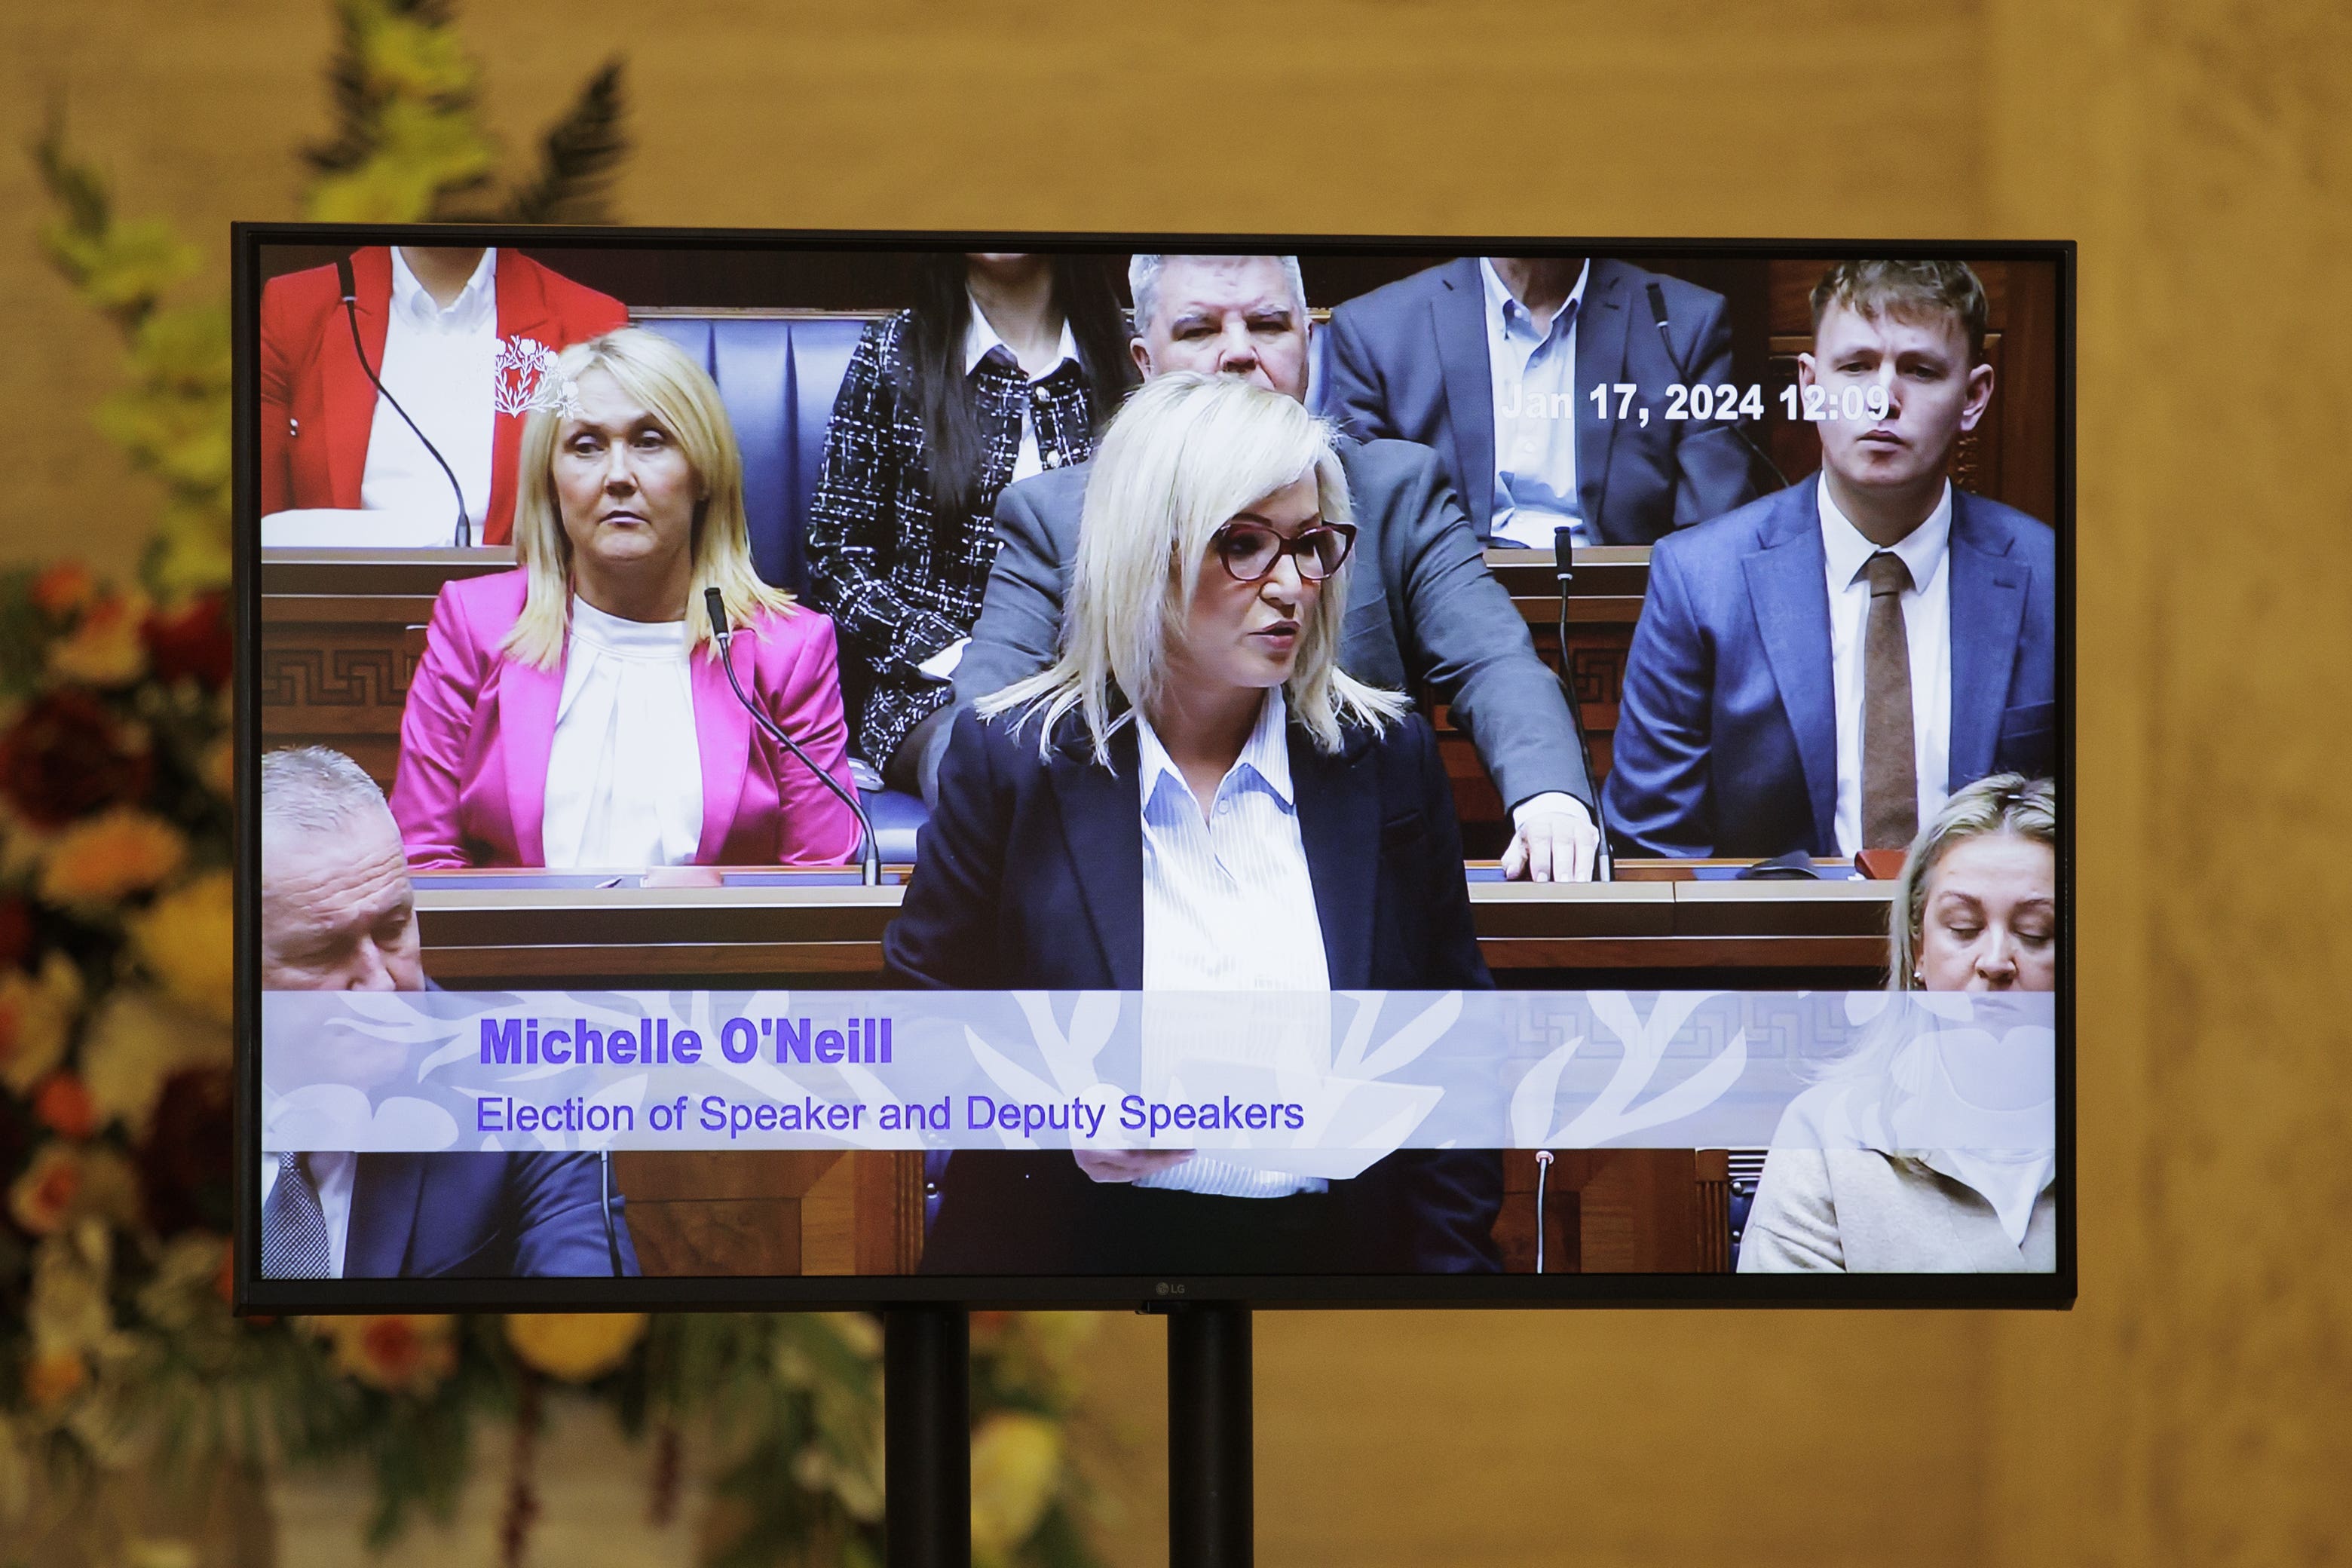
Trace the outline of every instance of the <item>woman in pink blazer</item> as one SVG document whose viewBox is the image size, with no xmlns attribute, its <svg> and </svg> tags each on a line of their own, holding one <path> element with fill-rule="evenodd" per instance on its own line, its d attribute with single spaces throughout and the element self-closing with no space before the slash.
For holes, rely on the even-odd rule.
<svg viewBox="0 0 2352 1568">
<path fill-rule="evenodd" d="M 683 865 L 838 864 L 857 851 L 856 819 L 803 763 L 759 731 L 730 689 L 703 606 L 705 589 L 717 587 L 734 626 L 732 666 L 746 692 L 846 789 L 851 785 L 833 623 L 761 581 L 751 565 L 739 449 L 715 384 L 691 359 L 656 333 L 625 328 L 566 350 L 523 434 L 514 528 L 516 571 L 447 584 L 439 594 L 406 703 L 392 804 L 413 868 L 504 866 L 632 869 Z"/>
</svg>

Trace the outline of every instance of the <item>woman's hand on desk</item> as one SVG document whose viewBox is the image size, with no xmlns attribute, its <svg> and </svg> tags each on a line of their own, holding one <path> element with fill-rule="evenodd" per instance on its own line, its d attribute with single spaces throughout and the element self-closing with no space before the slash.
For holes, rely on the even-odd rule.
<svg viewBox="0 0 2352 1568">
<path fill-rule="evenodd" d="M 1194 1151 L 1106 1151 L 1076 1149 L 1072 1152 L 1080 1169 L 1093 1180 L 1101 1183 L 1128 1183 L 1166 1170 L 1193 1158 Z"/>
</svg>

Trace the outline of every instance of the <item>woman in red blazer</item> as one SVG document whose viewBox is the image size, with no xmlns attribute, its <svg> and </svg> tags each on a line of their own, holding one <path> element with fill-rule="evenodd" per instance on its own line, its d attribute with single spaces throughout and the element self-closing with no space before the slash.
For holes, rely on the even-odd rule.
<svg viewBox="0 0 2352 1568">
<path fill-rule="evenodd" d="M 310 508 L 358 509 L 378 394 L 356 354 L 336 268 L 329 265 L 272 279 L 264 287 L 260 310 L 261 514 Z M 626 308 L 615 299 L 566 279 L 512 249 L 499 251 L 495 276 L 497 335 L 506 342 L 527 338 L 558 350 L 627 324 Z M 370 368 L 383 374 L 393 281 L 392 250 L 376 246 L 355 251 L 350 259 L 359 335 Z M 485 407 L 483 416 L 494 420 L 489 497 L 478 542 L 503 545 L 510 540 L 522 416 Z M 442 248 L 426 254 L 436 262 L 482 254 Z M 404 247 L 404 258 L 415 257 L 415 247 Z"/>
<path fill-rule="evenodd" d="M 849 858 L 860 839 L 856 817 L 802 763 L 758 731 L 731 690 L 703 608 L 705 589 L 717 587 L 736 628 L 731 661 L 747 693 L 845 789 L 851 786 L 833 622 L 759 580 L 751 566 L 738 447 L 715 384 L 690 358 L 658 335 L 632 328 L 569 349 L 555 372 L 565 406 L 532 413 L 520 441 L 515 571 L 450 583 L 439 594 L 404 711 L 392 804 L 412 867 L 541 866 L 630 869 L 670 865 L 835 864 Z"/>
</svg>

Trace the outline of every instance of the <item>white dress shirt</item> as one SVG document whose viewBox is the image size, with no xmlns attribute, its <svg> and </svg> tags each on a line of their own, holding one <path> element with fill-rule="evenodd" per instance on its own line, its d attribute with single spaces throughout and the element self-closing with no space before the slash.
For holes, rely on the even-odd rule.
<svg viewBox="0 0 2352 1568">
<path fill-rule="evenodd" d="M 1081 363 L 1075 338 L 1066 319 L 1062 325 L 1058 351 L 1051 363 L 1033 374 L 1020 365 L 1017 354 L 992 327 L 977 299 L 971 299 L 971 319 L 965 342 L 967 376 L 992 353 L 1000 350 L 1006 363 L 1026 378 L 1033 391 L 1030 398 L 1023 402 L 1021 437 L 1014 467 L 1008 485 L 1043 472 L 1034 405 L 1037 395 L 1034 389 L 1058 371 L 1064 363 Z"/>
<path fill-rule="evenodd" d="M 330 1250 L 329 1279 L 344 1278 L 357 1154 L 348 1152 L 315 1152 L 305 1156 L 323 1215 Z M 279 1157 L 276 1154 L 262 1155 L 262 1202 L 265 1212 L 279 1175 Z"/>
<path fill-rule="evenodd" d="M 1328 992 L 1328 969 L 1289 768 L 1286 700 L 1278 688 L 1267 690 L 1257 724 L 1205 810 L 1139 710 L 1137 714 L 1143 846 L 1143 988 L 1147 991 Z M 1197 1153 L 1192 1160 L 1141 1179 L 1135 1184 L 1234 1196 L 1277 1197 L 1327 1187 L 1322 1180 L 1265 1171 Z M 1257 1042 L 1223 1042 L 1229 1051 L 1249 1053 Z M 1269 1063 L 1281 1042 L 1268 1039 L 1262 1047 Z"/>
<path fill-rule="evenodd" d="M 488 248 L 457 298 L 445 310 L 435 303 L 395 246 L 392 250 L 392 283 L 383 362 L 377 368 L 383 387 L 424 432 L 457 479 L 478 544 L 488 507 L 494 430 L 493 367 L 498 343 L 495 248 Z M 455 543 L 457 500 L 446 474 L 387 399 L 377 397 L 362 480 L 362 509 L 392 511 L 412 518 L 446 516 Z"/>
<path fill-rule="evenodd" d="M 1919 823 L 1927 824 L 1948 797 L 1951 680 L 1948 545 L 1953 508 L 1949 481 L 1928 518 L 1892 549 L 1908 569 L 1913 585 L 1901 595 L 1908 654 Z M 1825 553 L 1836 723 L 1837 786 L 1834 825 L 1838 854 L 1848 858 L 1863 847 L 1861 817 L 1864 642 L 1870 600 L 1865 564 L 1878 550 L 1836 507 L 1825 472 L 1819 481 L 1819 506 Z"/>
<path fill-rule="evenodd" d="M 1058 350 L 1053 363 L 1034 375 L 1019 365 L 1018 357 L 992 327 L 977 300 L 972 298 L 965 347 L 967 376 L 992 353 L 996 353 L 1028 381 L 1033 393 L 1021 403 L 1021 432 L 1014 467 L 1007 486 L 1043 472 L 1044 466 L 1036 432 L 1034 403 L 1043 394 L 1034 390 L 1066 363 L 1081 363 L 1076 340 L 1066 320 L 1063 322 Z M 942 682 L 951 679 L 971 639 L 964 636 L 917 665 L 919 671 Z"/>
<path fill-rule="evenodd" d="M 1556 526 L 1570 525 L 1580 546 L 1595 543 L 1580 513 L 1576 461 L 1577 391 L 1574 382 L 1577 323 L 1591 267 L 1588 261 L 1562 306 L 1539 333 L 1528 309 L 1512 294 L 1488 258 L 1479 259 L 1492 388 L 1496 468 L 1489 532 L 1497 542 L 1550 549 Z"/>
<path fill-rule="evenodd" d="M 550 755 L 542 827 L 543 856 L 548 868 L 635 868 L 690 863 L 698 850 L 703 826 L 703 789 L 688 659 L 688 622 L 639 623 L 607 615 L 574 595 L 562 693 Z"/>
</svg>

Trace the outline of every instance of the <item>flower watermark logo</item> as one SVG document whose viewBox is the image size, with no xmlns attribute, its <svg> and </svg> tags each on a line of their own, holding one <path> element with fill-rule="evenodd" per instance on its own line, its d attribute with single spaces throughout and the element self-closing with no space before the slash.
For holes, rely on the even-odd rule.
<svg viewBox="0 0 2352 1568">
<path fill-rule="evenodd" d="M 511 340 L 499 339 L 493 360 L 493 405 L 498 415 L 520 416 L 540 409 L 569 416 L 578 410 L 578 384 L 556 377 L 557 355 L 556 351 L 527 336 Z"/>
</svg>

